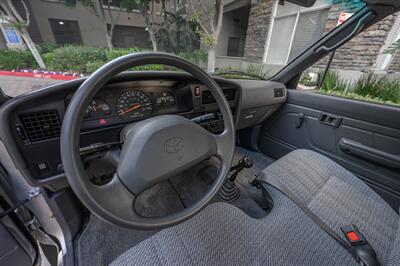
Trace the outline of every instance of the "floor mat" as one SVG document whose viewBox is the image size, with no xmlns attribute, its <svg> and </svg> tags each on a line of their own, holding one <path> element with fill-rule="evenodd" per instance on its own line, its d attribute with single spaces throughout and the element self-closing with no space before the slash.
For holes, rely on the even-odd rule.
<svg viewBox="0 0 400 266">
<path fill-rule="evenodd" d="M 144 216 L 151 217 L 159 217 L 178 212 L 184 208 L 189 206 L 198 200 L 207 190 L 208 186 L 212 183 L 213 179 L 204 169 L 214 166 L 208 162 L 204 162 L 171 178 L 167 181 L 160 183 L 145 191 L 140 195 L 135 205 L 137 212 Z M 77 262 L 78 266 L 90 266 L 94 265 L 99 266 L 107 265 L 124 252 L 134 246 L 156 233 L 158 231 L 152 231 L 130 230 L 110 224 L 91 214 L 87 225 L 76 243 L 77 249 Z"/>
<path fill-rule="evenodd" d="M 164 182 L 147 191 L 142 195 L 140 203 L 136 205 L 138 211 L 147 216 L 161 216 L 175 212 L 189 206 L 198 200 L 212 183 L 217 171 L 215 167 L 215 161 L 208 161 L 170 179 L 170 182 Z M 133 246 L 141 242 L 156 233 L 158 231 L 148 231 L 130 230 L 109 224 L 91 214 L 90 219 L 83 232 L 77 241 L 77 263 L 79 266 L 100 265 L 98 266 L 107 265 L 124 252 Z M 236 164 L 244 155 L 250 156 L 254 162 L 254 166 L 250 169 L 245 169 L 237 176 L 237 182 L 241 192 L 240 197 L 232 204 L 245 211 L 248 215 L 256 218 L 264 216 L 265 212 L 256 201 L 262 200 L 260 191 L 249 185 L 249 181 L 258 173 L 274 161 L 260 153 L 237 147 L 232 164 Z M 212 201 L 218 201 L 218 197 Z"/>
<path fill-rule="evenodd" d="M 107 265 L 124 252 L 133 246 L 143 241 L 156 233 L 156 231 L 152 231 L 130 230 L 107 223 L 100 219 L 94 215 L 91 215 L 89 222 L 77 242 L 77 264 L 80 266 L 92 266 L 94 265 L 98 266 Z"/>
</svg>

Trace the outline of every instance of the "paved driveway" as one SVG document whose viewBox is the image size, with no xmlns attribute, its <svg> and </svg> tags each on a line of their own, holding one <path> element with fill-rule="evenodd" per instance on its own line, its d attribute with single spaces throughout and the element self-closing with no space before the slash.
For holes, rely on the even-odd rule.
<svg viewBox="0 0 400 266">
<path fill-rule="evenodd" d="M 13 97 L 24 93 L 38 89 L 42 87 L 57 83 L 64 82 L 60 80 L 46 79 L 41 78 L 21 77 L 16 77 L 0 76 L 0 88 L 8 95 Z"/>
</svg>

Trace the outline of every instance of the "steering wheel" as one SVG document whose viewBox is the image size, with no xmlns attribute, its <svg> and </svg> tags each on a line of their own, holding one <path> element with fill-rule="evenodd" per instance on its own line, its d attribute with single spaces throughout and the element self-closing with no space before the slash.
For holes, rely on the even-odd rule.
<svg viewBox="0 0 400 266">
<path fill-rule="evenodd" d="M 83 204 L 93 213 L 104 220 L 113 224 L 133 229 L 153 229 L 167 227 L 184 221 L 197 213 L 216 195 L 226 178 L 228 174 L 234 151 L 235 137 L 234 123 L 229 105 L 222 91 L 212 77 L 195 65 L 179 57 L 163 53 L 146 52 L 130 54 L 116 59 L 104 65 L 86 79 L 75 93 L 66 111 L 63 122 L 60 141 L 62 161 L 67 178 L 71 187 Z M 123 144 L 118 163 L 116 172 L 110 182 L 101 186 L 91 183 L 83 166 L 79 151 L 80 128 L 85 111 L 96 94 L 107 82 L 117 74 L 130 68 L 150 64 L 160 64 L 167 65 L 181 69 L 189 73 L 208 88 L 215 98 L 224 119 L 224 132 L 218 135 L 214 135 L 195 123 L 183 117 L 176 115 L 161 115 L 127 125 L 121 132 L 121 139 Z M 173 175 L 189 168 L 212 156 L 216 156 L 220 162 L 220 168 L 218 174 L 210 188 L 200 200 L 191 206 L 173 214 L 162 217 L 146 217 L 139 215 L 135 209 L 135 201 L 140 194 L 148 188 L 167 179 Z"/>
</svg>

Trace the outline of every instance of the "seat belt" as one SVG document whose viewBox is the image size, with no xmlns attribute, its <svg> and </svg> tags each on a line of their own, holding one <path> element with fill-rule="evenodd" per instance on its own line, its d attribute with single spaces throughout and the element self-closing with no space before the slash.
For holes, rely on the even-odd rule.
<svg viewBox="0 0 400 266">
<path fill-rule="evenodd" d="M 365 266 L 380 266 L 375 253 L 370 245 L 366 241 L 362 244 L 367 245 L 367 248 L 357 248 L 351 244 L 348 243 L 340 237 L 340 235 L 333 230 L 321 219 L 300 200 L 295 193 L 290 190 L 275 177 L 266 177 L 262 172 L 263 179 L 259 179 L 260 176 L 257 177 L 263 189 L 262 188 L 263 193 L 267 193 L 265 185 L 266 184 L 270 185 L 278 190 L 285 195 L 290 199 L 315 223 L 348 252 L 360 265 Z M 365 252 L 366 249 L 370 252 Z M 358 230 L 356 231 L 361 235 Z M 365 240 L 363 236 L 361 237 Z"/>
</svg>

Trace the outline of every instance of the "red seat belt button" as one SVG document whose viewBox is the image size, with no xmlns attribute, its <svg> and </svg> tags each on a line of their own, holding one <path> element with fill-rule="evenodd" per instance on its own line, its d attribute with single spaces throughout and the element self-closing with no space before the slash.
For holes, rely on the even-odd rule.
<svg viewBox="0 0 400 266">
<path fill-rule="evenodd" d="M 352 231 L 346 233 L 347 237 L 350 242 L 360 242 L 361 240 L 362 239 L 358 236 L 356 232 Z"/>
</svg>

